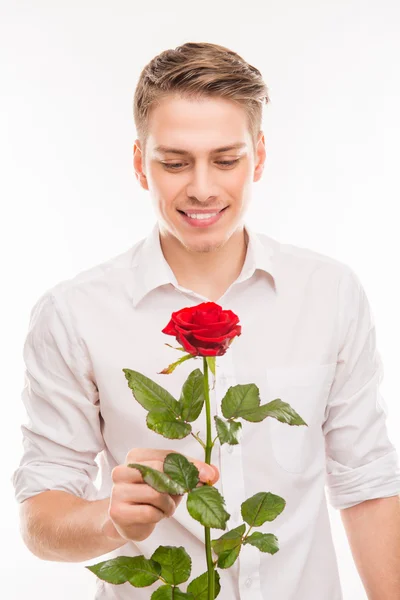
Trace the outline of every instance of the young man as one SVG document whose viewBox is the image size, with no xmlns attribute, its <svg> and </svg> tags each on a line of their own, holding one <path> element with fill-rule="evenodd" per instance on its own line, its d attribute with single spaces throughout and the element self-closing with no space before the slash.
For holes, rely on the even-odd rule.
<svg viewBox="0 0 400 600">
<path fill-rule="evenodd" d="M 156 493 L 128 463 L 142 462 L 162 471 L 165 454 L 175 450 L 205 469 L 204 450 L 192 435 L 180 440 L 167 440 L 146 427 L 146 411 L 133 398 L 121 369 L 128 367 L 145 374 L 177 396 L 193 367 L 187 362 L 167 378 L 159 372 L 175 358 L 162 331 L 175 310 L 209 301 L 234 311 L 239 317 L 243 334 L 223 356 L 217 357 L 215 386 L 211 397 L 212 415 L 221 415 L 221 400 L 229 387 L 241 383 L 256 383 L 263 404 L 278 397 L 292 405 L 309 426 L 293 427 L 269 417 L 258 423 L 243 421 L 240 445 L 217 444 L 202 481 L 212 481 L 225 498 L 229 530 L 241 524 L 240 504 L 259 491 L 269 491 L 286 499 L 283 514 L 256 530 L 277 535 L 280 550 L 272 555 L 246 544 L 231 569 L 220 569 L 221 599 L 341 600 L 342 594 L 324 490 L 326 485 L 330 504 L 341 511 L 357 567 L 370 600 L 394 600 L 400 598 L 400 472 L 397 451 L 388 438 L 385 412 L 378 400 L 383 367 L 376 346 L 373 318 L 363 287 L 350 267 L 329 257 L 255 233 L 244 222 L 254 183 L 260 179 L 265 161 L 265 141 L 261 129 L 262 106 L 269 99 L 260 72 L 229 49 L 213 44 L 189 43 L 154 58 L 141 72 L 135 95 L 135 120 L 138 136 L 134 146 L 134 169 L 141 186 L 149 191 L 158 221 L 151 232 L 127 251 L 48 290 L 34 306 L 24 352 L 27 382 L 22 395 L 31 422 L 23 427 L 25 453 L 13 477 L 17 500 L 21 503 L 22 534 L 27 547 L 40 559 L 79 562 L 109 554 L 108 558 L 144 554 L 148 559 L 160 543 L 185 547 L 192 559 L 192 579 L 205 571 L 204 528 L 188 514 L 183 497 Z M 148 599 L 161 582 L 135 589 L 128 583 L 115 586 L 96 579 L 99 598 Z M 205 439 L 205 419 L 202 413 L 191 429 Z M 99 492 L 93 484 L 98 468 L 94 459 L 100 454 L 102 485 Z"/>
</svg>

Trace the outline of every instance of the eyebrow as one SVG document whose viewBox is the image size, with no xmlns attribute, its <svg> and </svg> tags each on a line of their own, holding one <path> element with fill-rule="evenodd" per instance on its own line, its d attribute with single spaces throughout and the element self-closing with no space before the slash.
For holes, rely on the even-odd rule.
<svg viewBox="0 0 400 600">
<path fill-rule="evenodd" d="M 174 148 L 163 145 L 155 146 L 154 152 L 168 152 L 170 153 L 190 156 L 192 155 L 188 150 Z M 214 149 L 209 153 L 220 153 L 235 149 L 239 149 L 243 148 L 247 146 L 247 144 L 242 142 L 240 143 L 238 142 L 230 145 Z"/>
</svg>

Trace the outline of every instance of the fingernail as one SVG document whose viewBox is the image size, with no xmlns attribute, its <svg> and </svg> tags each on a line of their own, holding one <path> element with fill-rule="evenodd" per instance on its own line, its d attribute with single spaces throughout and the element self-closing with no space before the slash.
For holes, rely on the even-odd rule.
<svg viewBox="0 0 400 600">
<path fill-rule="evenodd" d="M 215 474 L 214 469 L 211 467 L 202 467 L 199 473 L 201 479 L 206 480 L 213 479 Z"/>
</svg>

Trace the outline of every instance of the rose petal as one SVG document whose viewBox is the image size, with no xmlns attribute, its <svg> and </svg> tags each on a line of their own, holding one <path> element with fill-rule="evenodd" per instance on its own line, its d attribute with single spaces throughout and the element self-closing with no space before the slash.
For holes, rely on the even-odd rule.
<svg viewBox="0 0 400 600">
<path fill-rule="evenodd" d="M 189 340 L 183 335 L 178 335 L 177 337 L 177 341 L 182 345 L 187 352 L 191 354 L 196 355 L 198 354 L 197 348 L 189 342 Z"/>
<path fill-rule="evenodd" d="M 193 337 L 198 340 L 203 341 L 215 343 L 222 343 L 224 339 L 229 339 L 241 334 L 241 329 L 238 325 L 235 329 L 230 332 L 229 332 L 218 338 L 216 337 L 208 337 L 199 335 L 198 332 L 193 332 Z"/>
</svg>

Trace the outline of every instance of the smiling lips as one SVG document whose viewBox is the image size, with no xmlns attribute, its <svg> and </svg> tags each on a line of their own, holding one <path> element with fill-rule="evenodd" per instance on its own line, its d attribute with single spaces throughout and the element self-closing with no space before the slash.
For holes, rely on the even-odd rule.
<svg viewBox="0 0 400 600">
<path fill-rule="evenodd" d="M 189 216 L 183 212 L 179 211 L 181 215 L 185 222 L 189 224 L 190 226 L 199 228 L 209 226 L 215 223 L 221 219 L 225 213 L 223 209 L 214 214 L 209 217 L 199 217 L 197 218 L 193 216 Z M 211 211 L 207 213 L 205 210 L 196 212 L 194 211 L 190 211 L 190 214 L 194 215 L 195 214 L 211 214 Z"/>
<path fill-rule="evenodd" d="M 193 209 L 183 210 L 179 212 L 183 212 L 188 215 L 195 214 L 212 214 L 221 212 L 225 207 L 221 209 L 217 208 L 213 209 Z"/>
</svg>

